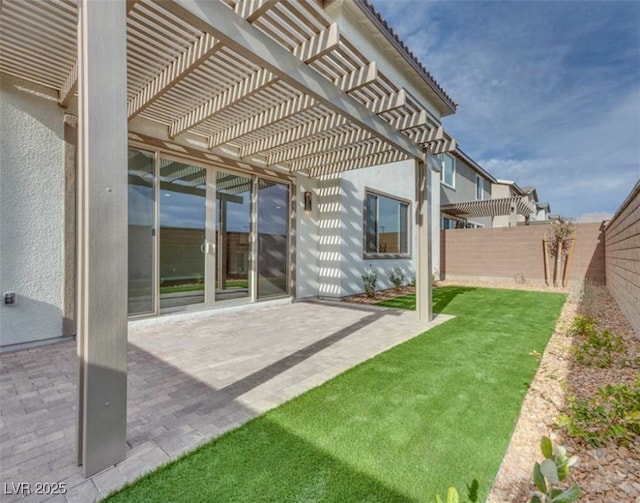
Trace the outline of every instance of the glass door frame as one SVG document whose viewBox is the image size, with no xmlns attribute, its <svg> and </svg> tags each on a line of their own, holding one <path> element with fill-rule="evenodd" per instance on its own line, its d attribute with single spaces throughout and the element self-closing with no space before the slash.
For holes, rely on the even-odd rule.
<svg viewBox="0 0 640 503">
<path fill-rule="evenodd" d="M 296 252 L 294 244 L 295 221 L 297 209 L 296 184 L 288 178 L 252 173 L 230 167 L 214 165 L 203 160 L 181 155 L 157 147 L 130 141 L 128 149 L 142 152 L 153 155 L 154 197 L 154 223 L 152 295 L 153 299 L 153 311 L 127 316 L 131 320 L 156 316 L 160 314 L 178 313 L 204 309 L 226 304 L 229 300 L 215 300 L 217 247 L 215 230 L 217 217 L 216 204 L 217 193 L 216 176 L 218 172 L 222 172 L 251 179 L 249 250 L 249 295 L 246 299 L 247 303 L 255 303 L 292 296 L 295 289 L 295 276 Z M 205 223 L 205 298 L 204 303 L 160 309 L 160 190 L 160 158 L 191 165 L 206 170 Z M 260 299 L 258 297 L 258 179 L 268 180 L 287 186 L 289 195 L 288 202 L 287 242 L 286 291 L 282 294 Z"/>
<path fill-rule="evenodd" d="M 215 166 L 210 166 L 211 176 L 211 193 L 215 195 L 209 203 L 213 206 L 212 221 L 212 233 L 211 238 L 214 250 L 212 262 L 213 272 L 213 286 L 211 302 L 207 302 L 207 305 L 211 306 L 227 302 L 235 299 L 215 299 L 215 285 L 218 278 L 215 272 L 219 270 L 216 263 L 223 257 L 219 253 L 219 244 L 216 239 L 216 226 L 218 222 L 217 205 L 217 177 L 218 173 L 222 173 L 233 176 L 249 179 L 251 182 L 251 190 L 249 196 L 250 205 L 248 242 L 249 246 L 248 269 L 248 290 L 249 295 L 243 298 L 248 303 L 254 303 L 256 299 L 255 292 L 255 284 L 254 271 L 256 268 L 254 264 L 257 257 L 254 249 L 256 225 L 256 212 L 255 193 L 257 182 L 257 176 L 253 174 Z"/>
<path fill-rule="evenodd" d="M 159 158 L 159 153 L 157 150 L 128 144 L 128 150 L 148 154 L 153 160 L 152 174 L 153 176 L 153 199 L 152 248 L 151 267 L 152 271 L 151 278 L 151 284 L 152 310 L 147 312 L 134 314 L 128 314 L 128 319 L 134 319 L 145 318 L 157 315 L 159 311 L 159 235 L 158 231 L 159 217 L 159 204 L 160 186 L 158 178 Z M 128 172 L 129 166 L 126 167 Z"/>
</svg>

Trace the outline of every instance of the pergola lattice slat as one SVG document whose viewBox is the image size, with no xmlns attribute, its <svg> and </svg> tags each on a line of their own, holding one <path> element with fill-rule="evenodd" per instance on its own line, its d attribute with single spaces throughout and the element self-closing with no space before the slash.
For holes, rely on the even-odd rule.
<svg viewBox="0 0 640 503">
<path fill-rule="evenodd" d="M 384 143 L 377 139 L 367 140 L 359 144 L 324 154 L 314 157 L 307 157 L 299 161 L 294 162 L 290 164 L 290 171 L 296 171 L 318 168 L 323 166 L 332 165 L 343 162 L 369 156 L 375 154 L 388 150 L 388 146 Z"/>
<path fill-rule="evenodd" d="M 327 153 L 347 145 L 352 145 L 371 138 L 372 136 L 370 132 L 360 129 L 355 129 L 333 136 L 305 144 L 292 149 L 280 151 L 268 157 L 268 164 L 278 164 L 284 162 L 288 162 L 307 157 L 314 154 Z"/>
<path fill-rule="evenodd" d="M 347 123 L 347 120 L 333 113 L 330 117 L 317 120 L 312 123 L 301 126 L 279 133 L 275 135 L 244 146 L 241 151 L 241 156 L 244 157 L 263 152 L 319 134 L 330 129 L 336 129 Z M 391 95 L 385 96 L 373 101 L 368 104 L 368 108 L 379 114 L 405 106 L 406 100 L 406 92 L 401 90 Z M 269 164 L 276 164 L 287 160 L 284 158 L 281 160 L 270 161 Z M 310 154 L 316 153 L 319 151 L 311 149 Z M 371 132 L 368 137 L 372 137 Z"/>
<path fill-rule="evenodd" d="M 445 204 L 441 206 L 441 211 L 455 216 L 468 217 L 489 217 L 507 215 L 511 213 L 512 209 L 519 214 L 526 216 L 531 215 L 534 211 L 532 207 L 521 197 L 510 197 L 476 201 L 468 201 L 455 203 Z"/>
<path fill-rule="evenodd" d="M 270 38 L 226 7 L 218 2 L 206 3 L 189 0 L 175 0 L 162 4 L 164 8 L 198 28 L 223 42 L 227 47 L 253 62 L 273 73 L 286 83 L 335 112 L 346 117 L 352 122 L 362 128 L 368 130 L 374 135 L 410 156 L 420 159 L 424 158 L 423 148 L 397 130 L 366 107 L 335 86 L 332 82 L 318 78 L 318 73 Z"/>
<path fill-rule="evenodd" d="M 202 123 L 221 111 L 230 107 L 244 99 L 268 87 L 278 80 L 276 76 L 267 70 L 261 69 L 245 78 L 219 94 L 213 97 L 190 112 L 172 123 L 169 128 L 169 136 L 174 137 Z M 338 43 L 338 34 L 337 25 L 334 24 L 294 50 L 294 55 L 301 58 L 306 62 L 310 62 L 336 47 Z"/>
<path fill-rule="evenodd" d="M 249 132 L 254 131 L 295 115 L 311 108 L 317 104 L 316 100 L 304 94 L 269 109 L 259 114 L 234 125 L 227 129 L 213 135 L 209 138 L 208 146 L 211 150 L 217 146 L 223 145 L 243 136 Z"/>
</svg>

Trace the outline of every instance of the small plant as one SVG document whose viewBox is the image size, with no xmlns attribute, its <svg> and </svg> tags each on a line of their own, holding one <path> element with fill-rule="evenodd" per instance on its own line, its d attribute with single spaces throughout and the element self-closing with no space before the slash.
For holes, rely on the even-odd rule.
<svg viewBox="0 0 640 503">
<path fill-rule="evenodd" d="M 598 446 L 610 442 L 622 444 L 627 444 L 640 434 L 640 374 L 638 374 L 637 381 L 631 385 L 609 385 L 604 388 L 599 388 L 595 397 L 590 400 L 580 399 L 573 396 L 568 397 L 568 413 L 562 414 L 558 419 L 558 425 L 567 429 L 570 435 L 581 438 L 593 445 Z"/>
<path fill-rule="evenodd" d="M 416 277 L 414 274 L 411 279 L 408 285 L 412 287 L 415 287 L 416 285 Z"/>
<path fill-rule="evenodd" d="M 446 500 L 443 501 L 439 495 L 436 495 L 436 502 L 439 503 L 459 503 L 460 499 L 459 494 L 456 488 L 454 487 L 449 487 L 447 493 Z"/>
<path fill-rule="evenodd" d="M 398 291 L 402 288 L 405 279 L 405 275 L 403 271 L 402 271 L 400 267 L 396 267 L 389 270 L 389 278 L 391 282 L 394 286 L 395 290 Z"/>
<path fill-rule="evenodd" d="M 367 297 L 374 297 L 376 289 L 377 281 L 377 274 L 370 266 L 368 270 L 362 276 L 362 281 L 363 279 L 365 293 Z"/>
<path fill-rule="evenodd" d="M 567 458 L 565 448 L 561 446 L 553 446 L 551 441 L 548 437 L 544 436 L 541 441 L 541 450 L 545 459 L 540 463 L 536 462 L 534 466 L 533 477 L 535 485 L 538 490 L 531 498 L 530 503 L 570 503 L 576 501 L 580 493 L 579 485 L 574 485 L 569 488 L 564 490 L 555 486 L 566 479 L 569 474 L 569 469 L 577 463 L 578 458 L 574 456 Z"/>
<path fill-rule="evenodd" d="M 523 273 L 521 272 L 514 276 L 514 280 L 516 284 L 526 284 L 526 279 Z"/>
<path fill-rule="evenodd" d="M 622 337 L 616 334 L 612 334 L 609 330 L 596 331 L 595 328 L 588 327 L 588 332 L 590 332 L 585 341 L 578 345 L 574 350 L 576 361 L 587 366 L 594 366 L 602 368 L 606 368 L 611 366 L 615 355 L 621 355 L 625 353 L 624 341 Z"/>
<path fill-rule="evenodd" d="M 553 283 L 556 288 L 561 275 L 562 257 L 568 254 L 569 241 L 574 235 L 576 228 L 576 222 L 572 219 L 568 219 L 560 216 L 558 219 L 553 221 L 547 233 L 547 239 L 550 243 L 551 249 L 551 255 L 555 257 L 555 264 L 553 274 Z"/>
<path fill-rule="evenodd" d="M 589 317 L 581 315 L 577 315 L 574 319 L 568 331 L 568 335 L 581 335 L 588 336 L 596 333 L 597 321 Z"/>
</svg>

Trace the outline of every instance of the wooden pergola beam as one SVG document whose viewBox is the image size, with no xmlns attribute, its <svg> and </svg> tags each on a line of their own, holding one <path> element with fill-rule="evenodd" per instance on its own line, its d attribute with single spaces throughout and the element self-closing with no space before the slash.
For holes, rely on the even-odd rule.
<svg viewBox="0 0 640 503">
<path fill-rule="evenodd" d="M 58 99 L 58 105 L 66 108 L 73 97 L 77 91 L 78 87 L 78 63 L 77 58 L 71 68 L 59 92 Z"/>
<path fill-rule="evenodd" d="M 257 153 L 266 151 L 307 138 L 331 129 L 336 129 L 346 124 L 348 122 L 341 116 L 334 114 L 291 129 L 246 145 L 241 148 L 241 157 L 246 157 Z M 406 102 L 406 93 L 403 89 L 395 93 L 379 98 L 367 104 L 367 108 L 379 114 L 405 106 Z M 284 158 L 281 160 L 269 160 L 269 164 L 276 164 L 288 160 Z M 373 136 L 369 131 L 361 130 L 368 133 L 369 137 Z M 293 159 L 296 157 L 291 157 L 288 159 Z M 340 147 L 337 144 L 335 148 Z"/>
<path fill-rule="evenodd" d="M 234 105 L 246 98 L 272 85 L 278 80 L 276 76 L 267 70 L 260 69 L 207 101 L 175 121 L 169 127 L 169 137 L 174 137 L 202 123 L 221 111 Z M 339 40 L 337 24 L 332 25 L 296 48 L 293 53 L 307 63 L 311 62 L 337 47 Z"/>
<path fill-rule="evenodd" d="M 361 143 L 320 155 L 311 157 L 307 157 L 298 161 L 291 163 L 290 167 L 290 171 L 301 171 L 348 161 L 368 156 L 389 150 L 388 145 L 380 140 L 376 138 L 363 141 Z"/>
<path fill-rule="evenodd" d="M 325 153 L 341 148 L 345 145 L 352 145 L 371 138 L 372 136 L 370 132 L 360 129 L 351 129 L 349 131 L 326 138 L 298 146 L 292 149 L 279 151 L 268 157 L 268 164 L 270 165 L 283 163 L 307 157 L 314 154 Z"/>
<path fill-rule="evenodd" d="M 453 138 L 449 137 L 447 138 L 439 139 L 432 142 L 427 142 L 426 146 L 432 154 L 438 154 L 447 153 L 455 151 L 457 147 L 457 141 Z"/>
<path fill-rule="evenodd" d="M 307 95 L 303 94 L 269 109 L 257 115 L 249 118 L 211 136 L 208 142 L 208 148 L 212 149 L 225 144 L 258 129 L 263 128 L 309 109 L 316 105 L 317 101 Z"/>
<path fill-rule="evenodd" d="M 128 116 L 129 120 L 133 119 L 147 107 L 162 96 L 171 89 L 195 69 L 203 62 L 208 59 L 222 48 L 222 44 L 218 42 L 208 34 L 204 34 L 192 44 L 172 62 L 167 66 L 128 102 Z"/>
<path fill-rule="evenodd" d="M 424 153 L 421 146 L 417 144 L 331 82 L 318 76 L 318 72 L 225 6 L 222 2 L 205 2 L 197 0 L 175 0 L 171 2 L 163 2 L 162 7 L 224 43 L 225 46 L 277 76 L 278 78 L 335 113 L 345 117 L 359 127 L 367 130 L 377 137 L 413 158 L 424 159 Z"/>
<path fill-rule="evenodd" d="M 167 66 L 128 102 L 128 111 L 129 121 L 179 83 L 192 72 L 203 62 L 207 60 L 224 46 L 209 34 L 205 33 L 193 43 L 171 63 Z M 234 9 L 236 13 L 251 22 L 257 19 L 280 0 L 241 0 L 236 5 Z M 169 135 L 174 136 L 179 133 Z M 127 0 L 131 2 L 136 0 Z"/>
<path fill-rule="evenodd" d="M 78 89 L 78 59 L 76 58 L 60 90 L 59 89 L 58 105 L 66 108 L 69 104 L 69 103 L 76 93 Z M 126 0 L 126 14 L 128 14 L 134 7 L 138 0 Z"/>
</svg>

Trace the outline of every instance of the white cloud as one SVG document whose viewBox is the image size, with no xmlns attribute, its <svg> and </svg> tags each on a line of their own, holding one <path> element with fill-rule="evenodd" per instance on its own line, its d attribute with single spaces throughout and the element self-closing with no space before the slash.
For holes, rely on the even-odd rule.
<svg viewBox="0 0 640 503">
<path fill-rule="evenodd" d="M 498 178 L 514 179 L 521 186 L 536 185 L 541 201 L 549 201 L 554 211 L 568 216 L 599 212 L 614 212 L 640 176 L 640 65 L 640 40 L 637 29 L 640 19 L 640 4 L 612 2 L 591 3 L 539 2 L 431 2 L 417 1 L 410 5 L 404 2 L 375 0 L 385 16 L 459 105 L 456 115 L 444 119 L 444 125 L 456 138 L 465 151 Z"/>
</svg>

